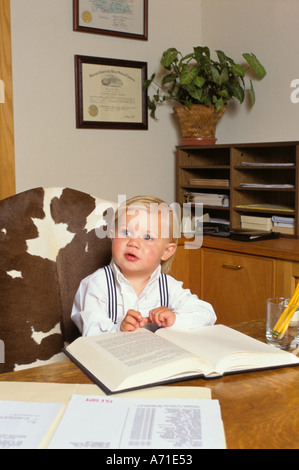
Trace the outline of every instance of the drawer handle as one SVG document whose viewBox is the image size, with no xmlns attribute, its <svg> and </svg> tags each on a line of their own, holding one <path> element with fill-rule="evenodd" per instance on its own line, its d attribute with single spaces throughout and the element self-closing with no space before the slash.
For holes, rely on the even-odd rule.
<svg viewBox="0 0 299 470">
<path fill-rule="evenodd" d="M 240 270 L 244 268 L 244 266 L 238 265 L 228 264 L 224 263 L 223 266 L 223 268 L 227 269 L 236 270 Z"/>
</svg>

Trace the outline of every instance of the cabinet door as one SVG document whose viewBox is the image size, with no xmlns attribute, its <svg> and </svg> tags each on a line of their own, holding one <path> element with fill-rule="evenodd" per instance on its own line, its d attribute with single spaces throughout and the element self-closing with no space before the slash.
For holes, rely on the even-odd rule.
<svg viewBox="0 0 299 470">
<path fill-rule="evenodd" d="M 274 283 L 275 261 L 270 259 L 218 251 L 203 248 L 202 253 L 203 272 L 202 279 L 202 298 L 212 304 L 214 308 L 218 319 L 217 322 L 228 325 L 239 322 L 257 319 L 265 319 L 266 313 L 266 299 L 274 295 Z"/>
<path fill-rule="evenodd" d="M 282 297 L 291 298 L 299 282 L 299 264 L 298 262 L 278 260 L 277 263 L 277 287 L 276 291 L 277 293 L 277 297 Z"/>
<path fill-rule="evenodd" d="M 200 247 L 191 249 L 188 244 L 185 246 L 180 244 L 177 248 L 176 255 L 173 263 L 171 275 L 178 280 L 183 282 L 183 287 L 186 289 L 190 289 L 191 292 L 201 298 L 201 254 L 202 250 Z"/>
<path fill-rule="evenodd" d="M 184 289 L 185 288 L 189 288 L 190 284 L 189 267 L 190 266 L 189 261 L 189 250 L 186 250 L 183 245 L 179 245 L 177 248 L 173 264 L 172 266 L 171 275 L 176 279 L 183 282 Z"/>
</svg>

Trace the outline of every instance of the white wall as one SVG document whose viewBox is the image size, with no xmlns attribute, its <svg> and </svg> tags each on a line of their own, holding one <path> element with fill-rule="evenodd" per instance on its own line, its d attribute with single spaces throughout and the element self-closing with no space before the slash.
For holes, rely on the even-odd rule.
<svg viewBox="0 0 299 470">
<path fill-rule="evenodd" d="M 72 29 L 72 0 L 11 0 L 13 65 L 15 140 L 17 192 L 38 186 L 67 186 L 89 192 L 98 196 L 116 200 L 118 194 L 125 194 L 129 197 L 138 194 L 152 194 L 171 202 L 175 199 L 175 147 L 180 140 L 169 109 L 163 109 L 159 114 L 160 120 L 158 124 L 150 119 L 148 131 L 103 130 L 75 129 L 74 55 L 78 54 L 148 62 L 149 75 L 158 67 L 161 54 L 166 48 L 176 46 L 186 54 L 193 45 L 201 43 L 201 0 L 149 0 L 149 42 L 75 32 Z"/>
<path fill-rule="evenodd" d="M 149 120 L 149 131 L 84 130 L 75 128 L 74 55 L 78 54 L 146 61 L 149 65 L 149 74 L 158 67 L 162 51 L 173 45 L 187 54 L 194 45 L 205 44 L 213 50 L 220 48 L 237 60 L 242 60 L 242 52 L 255 52 L 269 71 L 266 79 L 256 85 L 257 103 L 250 111 L 246 105 L 230 106 L 220 123 L 217 132 L 218 143 L 288 140 L 298 140 L 299 104 L 293 104 L 290 99 L 292 79 L 299 78 L 299 4 L 298 0 L 149 0 L 149 41 L 145 42 L 76 32 L 72 32 L 72 0 L 11 0 L 13 57 L 14 105 L 17 191 L 37 186 L 68 186 L 116 200 L 118 194 L 154 194 L 170 202 L 174 201 L 175 171 L 175 147 L 180 141 L 170 108 L 159 110 L 160 123 Z"/>
<path fill-rule="evenodd" d="M 256 97 L 256 105 L 250 110 L 243 105 L 229 109 L 222 119 L 217 132 L 218 142 L 258 142 L 299 140 L 299 105 L 291 102 L 290 95 L 293 90 L 290 86 L 292 80 L 299 77 L 299 4 L 298 0 L 202 0 L 202 34 L 203 40 L 212 50 L 221 49 L 236 60 L 242 60 L 242 52 L 254 52 L 265 66 L 269 75 L 263 80 L 255 85 Z"/>
</svg>

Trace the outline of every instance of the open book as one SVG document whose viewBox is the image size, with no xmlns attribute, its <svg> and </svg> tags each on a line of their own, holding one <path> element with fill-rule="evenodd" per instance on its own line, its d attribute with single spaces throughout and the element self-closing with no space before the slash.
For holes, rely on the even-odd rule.
<svg viewBox="0 0 299 470">
<path fill-rule="evenodd" d="M 64 351 L 84 372 L 108 394 L 165 383 L 173 382 L 198 377 L 213 378 L 228 374 L 253 370 L 280 367 L 299 364 L 299 358 L 292 354 L 270 346 L 223 325 L 216 325 L 189 330 L 179 330 L 172 328 L 162 328 L 153 333 L 143 328 L 134 332 L 126 333 L 121 332 L 89 337 L 80 337 L 68 346 Z"/>
</svg>

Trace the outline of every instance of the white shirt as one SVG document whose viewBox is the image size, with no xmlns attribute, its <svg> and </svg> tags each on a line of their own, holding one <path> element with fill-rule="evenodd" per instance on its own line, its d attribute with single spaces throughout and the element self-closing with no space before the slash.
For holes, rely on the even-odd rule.
<svg viewBox="0 0 299 470">
<path fill-rule="evenodd" d="M 120 327 L 129 309 L 139 311 L 143 317 L 147 317 L 150 310 L 161 306 L 159 286 L 159 278 L 161 270 L 160 265 L 152 274 L 148 283 L 140 295 L 138 296 L 129 282 L 122 274 L 114 262 L 112 261 L 110 265 L 114 274 L 116 287 L 117 299 L 117 323 L 115 324 L 108 316 L 108 297 L 106 277 L 103 267 L 83 280 L 80 285 L 75 297 L 71 317 L 79 329 L 83 336 L 87 336 L 98 335 L 103 333 L 120 331 Z M 213 308 L 210 304 L 199 299 L 187 289 L 182 288 L 183 283 L 176 280 L 167 274 L 169 297 L 169 307 L 176 315 L 176 319 L 172 328 L 182 328 L 187 329 L 197 327 L 212 325 L 216 322 L 216 317 Z"/>
</svg>

